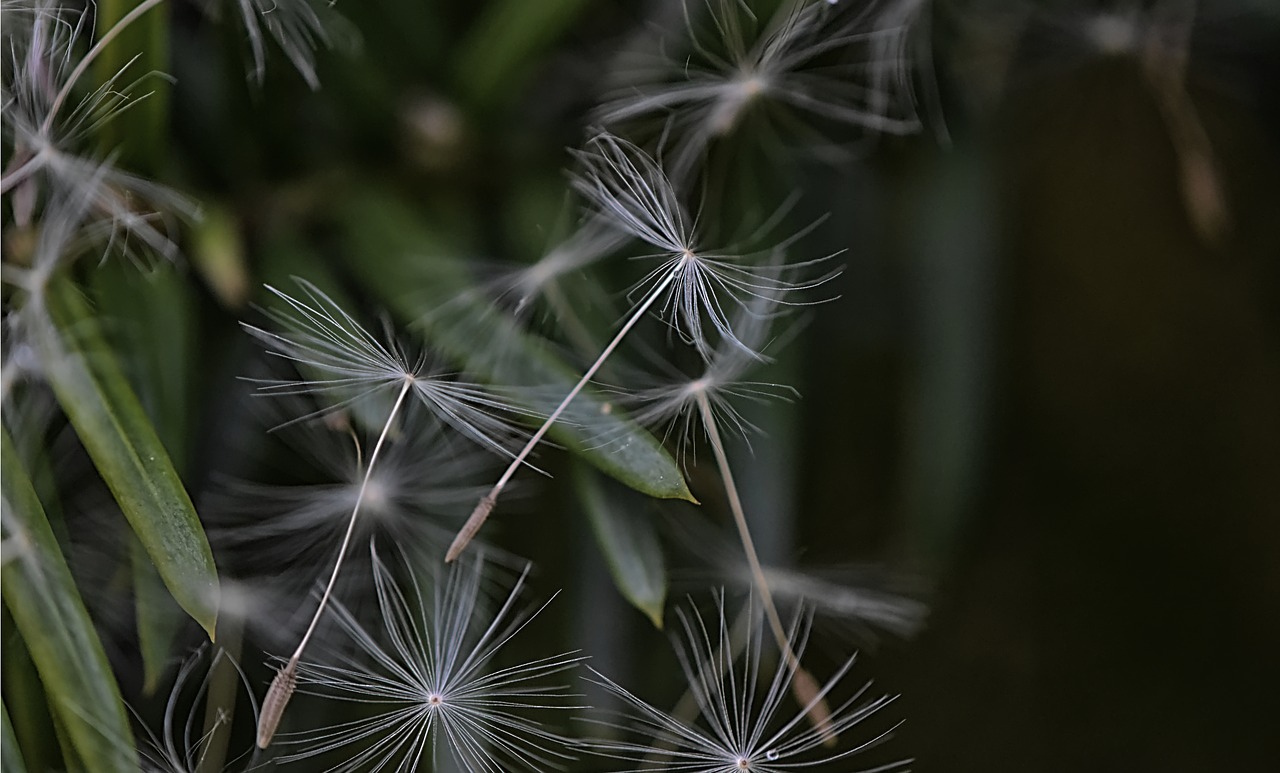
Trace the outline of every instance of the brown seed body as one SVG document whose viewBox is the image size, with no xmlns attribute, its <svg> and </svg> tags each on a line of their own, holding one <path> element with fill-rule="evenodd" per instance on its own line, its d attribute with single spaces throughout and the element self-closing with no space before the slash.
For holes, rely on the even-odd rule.
<svg viewBox="0 0 1280 773">
<path fill-rule="evenodd" d="M 496 504 L 496 492 L 491 492 L 482 498 L 475 508 L 467 521 L 456 536 L 447 552 L 445 562 L 453 562 L 466 547 L 486 520 Z"/>
<path fill-rule="evenodd" d="M 297 680 L 296 661 L 292 660 L 278 671 L 263 702 L 258 724 L 257 745 L 260 749 L 265 749 L 270 745 L 286 707 L 296 688 Z"/>
</svg>

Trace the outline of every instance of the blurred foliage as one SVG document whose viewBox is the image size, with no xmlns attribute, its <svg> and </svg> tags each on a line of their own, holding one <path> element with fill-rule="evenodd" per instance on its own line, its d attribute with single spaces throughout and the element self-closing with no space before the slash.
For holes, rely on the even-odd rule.
<svg viewBox="0 0 1280 773">
<path fill-rule="evenodd" d="M 751 378 L 796 387 L 799 400 L 746 408 L 747 420 L 768 430 L 729 450 L 765 562 L 838 583 L 852 603 L 817 616 L 805 665 L 828 672 L 859 646 L 870 650 L 858 670 L 904 698 L 873 722 L 907 720 L 892 741 L 855 758 L 858 769 L 915 756 L 915 770 L 1206 770 L 1263 767 L 1277 757 L 1280 630 L 1280 328 L 1280 12 L 1268 1 L 888 0 L 868 5 L 911 26 L 901 54 L 923 130 L 891 137 L 841 124 L 788 134 L 800 121 L 751 124 L 710 144 L 692 194 L 710 243 L 743 244 L 775 213 L 784 213 L 769 238 L 803 231 L 793 261 L 836 254 L 844 270 L 778 330 L 781 354 Z M 134 769 L 127 703 L 139 728 L 163 728 L 167 708 L 215 731 L 210 760 L 250 761 L 253 706 L 308 608 L 309 581 L 285 577 L 296 548 L 268 544 L 280 563 L 246 570 L 217 534 L 228 514 L 261 507 L 241 487 L 332 484 L 270 428 L 281 423 L 241 378 L 274 377 L 273 364 L 237 323 L 262 324 L 263 286 L 311 280 L 374 331 L 380 320 L 482 382 L 551 387 L 529 399 L 545 412 L 614 332 L 643 269 L 634 247 L 558 278 L 561 298 L 521 309 L 492 291 L 513 267 L 528 267 L 574 232 L 582 214 L 565 175 L 630 53 L 663 51 L 687 21 L 680 2 L 368 0 L 333 4 L 280 0 L 293 17 L 237 16 L 254 3 L 159 3 L 97 57 L 90 79 L 149 95 L 76 142 L 200 202 L 200 216 L 165 229 L 183 257 L 156 261 L 126 226 L 42 274 L 40 209 L 54 211 L 54 189 L 6 182 L 4 205 L 4 770 Z M 656 370 L 696 371 L 688 351 L 666 358 L 672 333 L 654 324 L 633 338 L 534 462 L 482 534 L 501 561 L 533 560 L 535 596 L 564 592 L 522 639 L 532 653 L 582 648 L 600 669 L 675 706 L 684 685 L 657 627 L 671 603 L 718 586 L 743 596 L 748 588 L 710 448 L 637 427 L 619 385 Z M 5 166 L 10 182 L 25 163 L 13 81 L 26 3 L 5 3 Z M 214 667 L 205 695 L 174 688 L 176 665 L 215 629 L 213 600 L 221 583 L 216 639 L 244 668 Z M 852 602 L 860 592 L 931 607 L 927 628 L 878 626 Z M 316 14 L 314 79 L 283 39 Z M 307 701 L 290 708 L 284 730 L 335 721 L 334 708 Z M 97 4 L 96 35 L 140 4 L 122 0 Z M 247 26 L 254 18 L 267 60 L 259 83 Z M 597 473 L 599 469 L 650 495 L 702 503 L 647 500 Z M 355 612 L 368 577 L 340 589 Z M 592 439 L 633 437 L 629 456 Z M 453 529 L 468 508 L 443 507 Z M 597 707 L 611 699 L 579 685 Z M 127 196 L 138 214 L 155 202 Z"/>
</svg>

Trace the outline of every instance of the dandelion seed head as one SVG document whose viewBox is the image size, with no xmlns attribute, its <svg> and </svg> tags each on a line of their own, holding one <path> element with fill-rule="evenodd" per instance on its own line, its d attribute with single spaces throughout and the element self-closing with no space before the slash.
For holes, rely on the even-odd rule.
<svg viewBox="0 0 1280 773">
<path fill-rule="evenodd" d="M 332 0 L 234 0 L 242 21 L 251 58 L 249 78 L 260 85 L 265 80 L 267 38 L 274 40 L 294 68 L 311 89 L 318 89 L 320 85 L 317 69 L 317 50 L 338 48 L 351 50 L 359 47 L 359 37 L 351 25 L 335 12 Z"/>
<path fill-rule="evenodd" d="M 260 385 L 260 395 L 317 395 L 328 403 L 311 413 L 295 418 L 294 422 L 318 417 L 404 389 L 437 422 L 450 428 L 480 446 L 501 455 L 510 456 L 509 446 L 524 435 L 516 422 L 534 414 L 502 390 L 456 379 L 423 350 L 412 358 L 394 336 L 374 336 L 330 296 L 306 280 L 295 279 L 302 292 L 295 297 L 268 285 L 267 289 L 285 305 L 266 311 L 280 332 L 242 322 L 242 328 L 267 346 L 268 352 L 295 364 L 299 377 L 290 379 L 252 379 Z"/>
<path fill-rule="evenodd" d="M 811 706 L 832 695 L 853 666 L 853 658 L 844 663 L 808 703 L 792 714 L 783 707 L 800 667 L 797 661 L 785 660 L 771 667 L 762 662 L 762 627 L 749 606 L 742 614 L 750 629 L 745 638 L 734 634 L 721 597 L 717 605 L 717 619 L 709 623 L 696 609 L 676 609 L 681 628 L 676 645 L 680 663 L 701 715 L 695 723 L 667 714 L 620 685 L 594 671 L 596 683 L 617 695 L 629 707 L 617 721 L 590 718 L 586 721 L 651 736 L 643 741 L 588 740 L 586 747 L 595 754 L 639 765 L 626 771 L 682 770 L 688 773 L 721 773 L 727 769 L 770 773 L 825 764 L 854 755 L 887 738 L 887 731 L 845 749 L 830 748 L 825 741 L 833 735 L 842 735 L 887 705 L 893 697 L 865 698 L 870 686 L 866 684 L 833 708 L 826 727 L 811 726 L 806 717 Z M 802 657 L 808 637 L 808 617 L 798 616 L 792 623 L 788 641 L 797 658 Z M 898 769 L 902 765 L 891 765 L 880 770 Z"/>
<path fill-rule="evenodd" d="M 695 398 L 708 392 L 713 387 L 713 382 L 710 376 L 704 375 L 691 381 L 684 387 L 689 397 Z"/>
<path fill-rule="evenodd" d="M 500 669 L 491 665 L 492 658 L 538 613 L 521 614 L 516 605 L 524 580 L 523 574 L 495 611 L 484 608 L 479 592 L 485 565 L 483 559 L 455 562 L 431 592 L 424 589 L 415 572 L 406 565 L 407 587 L 399 587 L 393 569 L 370 547 L 382 631 L 367 630 L 340 604 L 333 611 L 342 629 L 367 660 L 343 654 L 330 663 L 304 661 L 299 668 L 299 686 L 340 701 L 374 704 L 380 709 L 367 718 L 285 736 L 282 743 L 299 749 L 280 758 L 286 762 L 352 747 L 351 757 L 330 769 L 336 771 L 413 770 L 439 747 L 466 771 L 545 769 L 568 759 L 567 740 L 548 730 L 535 715 L 542 712 L 573 708 L 570 695 L 545 681 L 571 668 L 581 659 L 570 652 Z"/>
<path fill-rule="evenodd" d="M 376 473 L 369 478 L 366 485 L 364 499 L 364 504 L 374 516 L 385 514 L 389 510 L 388 506 L 392 501 L 391 492 L 386 482 Z"/>
<path fill-rule="evenodd" d="M 604 131 L 590 139 L 584 149 L 576 152 L 581 170 L 572 177 L 573 185 L 586 199 L 597 218 L 658 251 L 645 257 L 658 263 L 632 290 L 637 308 L 656 309 L 682 341 L 695 348 L 705 361 L 710 361 L 718 344 L 725 343 L 756 359 L 763 359 L 734 327 L 740 311 L 749 310 L 757 300 L 789 305 L 805 305 L 802 301 L 784 300 L 784 296 L 820 286 L 836 275 L 838 270 L 810 280 L 797 277 L 828 258 L 786 264 L 780 261 L 790 243 L 807 233 L 807 229 L 772 248 L 765 261 L 753 260 L 751 255 L 700 249 L 695 219 L 688 216 L 672 183 L 660 164 L 640 147 Z M 786 204 L 757 230 L 765 234 L 789 208 Z"/>
<path fill-rule="evenodd" d="M 207 531 L 222 565 L 242 576 L 270 575 L 284 583 L 292 594 L 306 599 L 317 573 L 330 566 L 364 484 L 359 518 L 353 532 L 358 545 L 373 537 L 411 547 L 417 553 L 433 556 L 442 550 L 490 476 L 495 457 L 435 422 L 422 411 L 412 411 L 398 421 L 369 473 L 368 462 L 380 428 L 366 426 L 345 412 L 329 413 L 326 421 L 294 422 L 274 431 L 271 457 L 288 456 L 290 464 L 262 470 L 262 477 L 222 479 L 202 511 L 207 517 Z M 318 405 L 314 395 L 296 395 L 278 400 L 252 402 L 264 427 L 279 423 L 282 417 L 313 413 Z M 369 572 L 359 570 L 345 574 L 347 582 L 368 582 Z M 368 554 L 357 550 L 347 558 L 359 565 Z"/>
<path fill-rule="evenodd" d="M 85 73 L 87 63 L 100 49 L 96 44 L 81 55 L 82 43 L 92 35 L 92 10 L 77 10 L 50 2 L 38 2 L 7 17 L 3 44 L 7 60 L 0 97 L 4 107 L 3 135 L 13 152 L 0 187 L 4 193 L 14 192 L 16 223 L 21 226 L 32 220 L 37 209 L 51 210 L 56 201 L 84 192 L 91 202 L 76 222 L 77 230 L 124 253 L 140 263 L 148 251 L 169 259 L 178 252 L 174 239 L 177 222 L 199 218 L 197 203 L 151 180 L 116 169 L 111 158 L 101 159 L 87 155 L 84 148 L 106 123 L 151 94 L 145 82 L 162 74 L 146 72 L 131 82 L 126 80 L 132 60 L 96 88 L 76 90 Z M 16 20 L 20 30 L 10 33 Z"/>
<path fill-rule="evenodd" d="M 769 87 L 769 81 L 765 78 L 755 74 L 745 73 L 738 79 L 737 84 L 739 89 L 745 97 L 750 98 L 765 93 Z"/>
<path fill-rule="evenodd" d="M 707 147 L 716 139 L 736 131 L 752 105 L 767 100 L 770 110 L 757 111 L 768 125 L 760 136 L 780 137 L 775 124 L 833 151 L 851 140 L 871 138 L 880 133 L 902 134 L 917 131 L 905 43 L 910 20 L 893 4 L 887 10 L 870 3 L 856 9 L 836 8 L 837 3 L 794 0 L 777 4 L 772 16 L 764 17 L 755 3 L 745 0 L 716 0 L 705 3 L 684 3 L 684 27 L 667 35 L 660 53 L 633 53 L 619 62 L 618 75 L 595 115 L 605 128 L 659 126 L 659 135 L 673 138 L 671 170 L 675 179 L 686 179 Z"/>
</svg>

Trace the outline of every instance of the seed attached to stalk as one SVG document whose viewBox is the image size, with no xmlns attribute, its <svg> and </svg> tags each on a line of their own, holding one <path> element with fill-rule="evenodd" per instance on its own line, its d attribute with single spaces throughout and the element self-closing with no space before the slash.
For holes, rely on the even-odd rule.
<svg viewBox="0 0 1280 773">
<path fill-rule="evenodd" d="M 257 746 L 262 750 L 268 748 L 278 727 L 285 709 L 295 691 L 297 683 L 297 659 L 292 659 L 277 672 L 263 702 L 259 718 L 257 737 Z"/>
</svg>

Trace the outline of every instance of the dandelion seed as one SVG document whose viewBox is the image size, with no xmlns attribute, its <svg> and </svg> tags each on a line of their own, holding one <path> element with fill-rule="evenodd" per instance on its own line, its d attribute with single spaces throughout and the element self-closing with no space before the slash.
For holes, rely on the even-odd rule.
<svg viewBox="0 0 1280 773">
<path fill-rule="evenodd" d="M 621 63 L 619 76 L 595 115 L 605 127 L 660 122 L 664 136 L 675 138 L 670 168 L 678 179 L 685 179 L 700 155 L 713 140 L 732 133 L 752 113 L 819 139 L 833 149 L 844 142 L 827 140 L 824 124 L 851 126 L 867 132 L 901 134 L 917 131 L 904 53 L 907 25 L 891 11 L 882 15 L 874 2 L 849 11 L 832 7 L 836 3 L 789 0 L 779 3 L 772 17 L 761 22 L 752 3 L 741 0 L 718 0 L 706 3 L 706 31 L 702 30 L 688 3 L 684 4 L 685 28 L 673 55 L 639 56 Z"/>
<path fill-rule="evenodd" d="M 635 293 L 643 293 L 633 315 L 643 313 L 660 300 L 659 311 L 668 316 L 672 328 L 705 359 L 709 359 L 718 340 L 725 341 L 752 355 L 759 356 L 735 331 L 729 314 L 750 308 L 754 298 L 794 306 L 810 304 L 786 299 L 789 294 L 817 288 L 840 272 L 833 271 L 811 279 L 798 278 L 807 271 L 825 264 L 832 256 L 788 264 L 779 259 L 794 242 L 810 231 L 813 225 L 768 250 L 769 260 L 754 264 L 747 256 L 721 253 L 703 246 L 694 219 L 686 212 L 671 181 L 655 160 L 635 145 L 605 132 L 593 138 L 577 155 L 583 170 L 573 178 L 573 183 L 602 221 L 659 251 L 648 257 L 660 262 L 638 285 Z M 768 233 L 786 208 L 758 228 L 758 233 Z"/>
<path fill-rule="evenodd" d="M 594 754 L 635 764 L 625 771 L 684 771 L 688 773 L 728 773 L 733 770 L 772 773 L 820 765 L 849 757 L 884 741 L 891 731 L 887 731 L 846 750 L 831 750 L 825 743 L 826 734 L 818 727 L 805 727 L 805 718 L 812 708 L 831 694 L 852 668 L 855 659 L 848 659 L 825 684 L 817 684 L 809 702 L 787 720 L 781 706 L 799 673 L 795 664 L 784 659 L 770 677 L 761 663 L 761 629 L 755 626 L 740 656 L 741 665 L 735 665 L 734 647 L 722 597 L 718 601 L 718 629 L 712 632 L 698 611 L 677 610 L 684 641 L 677 644 L 677 654 L 700 713 L 700 722 L 689 722 L 666 713 L 594 670 L 595 682 L 618 696 L 629 706 L 621 721 L 587 719 L 600 724 L 650 736 L 645 742 L 590 740 L 583 745 Z M 832 733 L 843 734 L 894 700 L 891 696 L 864 699 L 870 687 L 868 682 L 830 712 L 828 723 Z M 790 628 L 789 641 L 794 652 L 803 653 L 808 635 L 808 619 L 798 617 Z M 882 771 L 902 769 L 904 761 L 876 769 Z M 761 697 L 762 680 L 767 685 Z"/>
<path fill-rule="evenodd" d="M 201 509 L 207 517 L 206 531 L 219 555 L 228 557 L 219 564 L 244 576 L 262 573 L 267 566 L 274 577 L 297 578 L 290 584 L 304 594 L 309 592 L 317 569 L 332 560 L 332 550 L 344 532 L 364 481 L 367 451 L 376 443 L 376 433 L 352 426 L 336 427 L 327 422 L 301 422 L 282 427 L 275 433 L 289 453 L 305 467 L 305 483 L 285 484 L 230 480 L 210 506 Z M 480 485 L 479 475 L 490 469 L 493 457 L 470 442 L 458 440 L 417 412 L 409 412 L 389 439 L 364 491 L 360 520 L 352 540 L 361 544 L 375 535 L 432 554 L 442 553 L 457 524 L 487 487 Z M 274 424 L 281 415 L 314 413 L 315 403 L 297 395 L 267 417 Z M 328 417 L 342 417 L 345 413 L 329 413 Z"/>
<path fill-rule="evenodd" d="M 95 136 L 100 127 L 149 94 L 140 92 L 142 81 L 157 75 L 149 72 L 131 83 L 124 82 L 129 64 L 84 96 L 74 100 L 73 91 L 92 63 L 123 30 L 163 0 L 144 0 L 107 31 L 81 56 L 77 57 L 79 41 L 89 33 L 91 14 L 43 2 L 35 3 L 28 10 L 24 34 L 12 35 L 6 26 L 5 55 L 10 59 L 3 82 L 4 133 L 13 150 L 0 185 L 0 193 L 15 192 L 15 222 L 22 227 L 29 221 L 40 197 L 52 200 L 85 190 L 92 192 L 92 220 L 81 221 L 93 231 L 114 241 L 120 235 L 127 237 L 117 245 L 129 249 L 129 238 L 166 257 L 177 251 L 172 239 L 173 219 L 194 219 L 200 213 L 196 203 L 161 185 L 115 168 L 110 161 L 95 160 L 79 154 L 78 146 Z"/>
<path fill-rule="evenodd" d="M 335 773 L 350 771 L 414 770 L 443 747 L 461 769 L 496 773 L 514 769 L 546 769 L 571 758 L 564 750 L 568 742 L 529 715 L 535 711 L 575 709 L 563 687 L 543 685 L 545 679 L 570 669 L 583 659 L 568 652 L 490 671 L 493 658 L 540 610 L 521 615 L 515 607 L 526 576 L 522 574 L 496 613 L 490 614 L 479 605 L 485 565 L 482 559 L 453 565 L 429 602 L 416 576 L 410 569 L 408 593 L 400 592 L 391 570 L 371 547 L 379 609 L 385 629 L 380 637 L 366 630 L 339 604 L 334 611 L 340 625 L 371 664 L 344 658 L 339 664 L 301 663 L 298 670 L 299 689 L 340 701 L 377 704 L 386 708 L 369 717 L 287 736 L 281 743 L 302 748 L 281 758 L 285 763 L 346 748 L 355 750 L 347 760 L 330 769 Z"/>
<path fill-rule="evenodd" d="M 920 599 L 929 591 L 921 580 L 871 564 L 793 568 L 764 564 L 762 569 L 774 601 L 783 615 L 807 609 L 813 610 L 815 625 L 846 641 L 853 640 L 871 647 L 879 643 L 881 631 L 907 640 L 919 631 L 929 613 L 928 605 Z M 726 584 L 750 593 L 758 593 L 756 575 L 746 563 L 736 533 L 731 537 L 703 519 L 670 518 L 667 527 L 677 543 L 684 547 L 693 563 L 689 569 L 673 569 L 670 574 L 673 585 L 697 588 Z"/>
<path fill-rule="evenodd" d="M 307 281 L 298 279 L 303 295 L 295 298 L 269 285 L 267 289 L 286 304 L 286 310 L 269 310 L 266 315 L 285 332 L 277 333 L 249 324 L 241 325 L 252 335 L 268 346 L 271 353 L 294 363 L 303 375 L 301 379 L 253 379 L 264 395 L 318 395 L 331 400 L 326 407 L 293 420 L 298 421 L 338 411 L 380 395 L 405 389 L 436 419 L 484 448 L 509 457 L 508 445 L 521 434 L 515 427 L 514 420 L 534 415 L 498 389 L 453 379 L 423 353 L 413 359 L 393 340 L 385 342 L 371 334 L 329 296 Z"/>
<path fill-rule="evenodd" d="M 263 701 L 263 709 L 259 716 L 257 732 L 257 747 L 264 749 L 270 745 L 282 719 L 284 711 L 296 690 L 298 661 L 291 659 L 287 664 L 278 670 Z"/>
<path fill-rule="evenodd" d="M 760 596 L 765 615 L 780 651 L 796 671 L 792 686 L 801 704 L 808 704 L 816 691 L 814 680 L 799 664 L 790 644 L 774 601 L 769 581 L 757 552 L 720 432 L 721 420 L 744 437 L 751 431 L 759 431 L 734 406 L 734 400 L 745 399 L 759 402 L 771 398 L 789 399 L 795 395 L 795 390 L 776 384 L 742 382 L 738 380 L 749 368 L 759 364 L 758 359 L 745 355 L 742 348 L 723 345 L 713 352 L 702 375 L 670 386 L 638 391 L 633 398 L 645 404 L 634 415 L 643 423 L 666 423 L 666 440 L 674 427 L 679 426 L 681 433 L 678 440 L 682 461 L 686 442 L 692 442 L 695 424 L 700 426 L 710 444 L 754 588 Z M 753 349 L 763 349 L 777 310 L 777 297 L 757 296 L 740 314 L 738 326 Z M 827 727 L 828 711 L 824 701 L 816 700 L 810 715 L 816 726 Z"/>
<path fill-rule="evenodd" d="M 241 752 L 226 764 L 218 764 L 224 759 L 225 749 L 212 749 L 214 738 L 220 731 L 224 732 L 232 717 L 227 707 L 206 707 L 206 711 L 213 709 L 214 715 L 205 717 L 201 734 L 197 736 L 195 729 L 199 727 L 197 710 L 209 695 L 212 681 L 218 670 L 227 667 L 233 668 L 246 692 L 252 712 L 257 716 L 258 708 L 243 673 L 224 651 L 219 650 L 210 658 L 206 657 L 206 648 L 202 647 L 185 660 L 179 670 L 166 702 L 160 734 L 143 725 L 144 743 L 141 749 L 143 773 L 200 773 L 204 771 L 221 771 L 250 755 L 251 749 Z M 206 674 L 192 690 L 191 685 L 197 670 L 207 663 Z M 177 710 L 189 700 L 191 706 L 190 715 L 180 721 Z M 217 764 L 212 758 L 217 755 Z"/>
<path fill-rule="evenodd" d="M 525 316 L 536 303 L 546 302 L 557 315 L 564 313 L 564 299 L 557 296 L 558 283 L 569 275 L 584 270 L 614 252 L 626 239 L 614 229 L 605 227 L 596 222 L 589 222 L 565 239 L 554 245 L 534 262 L 506 273 L 491 284 L 494 294 L 501 300 L 509 299 L 513 312 Z"/>
<path fill-rule="evenodd" d="M 673 328 L 707 360 L 716 342 L 726 342 L 755 357 L 761 357 L 736 335 L 729 320 L 729 309 L 748 309 L 753 299 L 781 299 L 785 294 L 814 288 L 830 280 L 838 271 L 810 280 L 793 280 L 793 275 L 825 262 L 827 258 L 786 265 L 777 260 L 763 265 L 751 265 L 742 257 L 703 251 L 698 242 L 693 221 L 685 213 L 671 183 L 657 163 L 635 145 L 606 133 L 593 138 L 579 155 L 584 171 L 574 179 L 574 185 L 587 199 L 601 220 L 659 250 L 660 264 L 640 284 L 643 294 L 610 342 L 525 445 L 473 513 L 450 547 L 446 560 L 454 560 L 490 514 L 500 494 L 522 462 L 641 319 L 655 306 L 668 314 Z M 780 255 L 795 237 L 774 249 L 774 255 Z"/>
<path fill-rule="evenodd" d="M 519 266 L 501 265 L 487 268 L 488 276 L 476 285 L 460 289 L 451 301 L 437 305 L 422 318 L 421 324 L 428 327 L 442 327 L 477 341 L 475 357 L 482 357 L 492 372 L 503 372 L 511 347 L 526 353 L 532 339 L 518 334 L 512 318 L 532 327 L 535 323 L 553 323 L 579 352 L 594 352 L 600 347 L 596 337 L 582 318 L 583 306 L 606 305 L 607 297 L 600 285 L 585 274 L 585 269 L 616 251 L 628 239 L 625 235 L 597 221 L 589 221 L 549 247 L 536 261 Z M 557 393 L 551 404 L 560 399 Z"/>
<path fill-rule="evenodd" d="M 272 38 L 310 88 L 318 89 L 320 85 L 317 73 L 315 52 L 321 48 L 332 48 L 341 44 L 351 45 L 352 34 L 333 10 L 334 0 L 235 0 L 244 27 L 252 59 L 251 78 L 260 85 L 264 81 L 266 66 L 266 36 Z"/>
<path fill-rule="evenodd" d="M 435 418 L 485 447 L 505 452 L 498 433 L 510 433 L 510 426 L 492 411 L 517 409 L 476 386 L 448 380 L 427 368 L 425 354 L 412 363 L 396 344 L 384 344 L 369 333 L 327 295 L 306 281 L 298 280 L 306 299 L 295 299 L 273 288 L 267 288 L 288 305 L 289 311 L 268 313 L 288 332 L 274 333 L 249 325 L 243 326 L 278 354 L 314 376 L 295 381 L 262 381 L 264 391 L 275 394 L 312 394 L 337 396 L 337 403 L 320 413 L 329 412 L 389 390 L 395 390 L 394 401 L 371 452 L 337 554 L 337 558 L 311 622 L 287 665 L 280 669 L 269 696 L 273 711 L 264 717 L 277 722 L 290 696 L 291 671 L 295 669 L 327 606 L 344 561 L 380 455 L 407 397 L 412 394 Z M 265 721 L 259 727 L 259 747 L 268 746 L 275 728 Z"/>
<path fill-rule="evenodd" d="M 745 403 L 762 403 L 778 400 L 789 402 L 798 397 L 797 390 L 785 384 L 746 380 L 747 375 L 762 364 L 763 353 L 779 343 L 771 340 L 773 324 L 780 315 L 778 297 L 760 296 L 749 298 L 745 307 L 739 310 L 732 325 L 742 346 L 723 340 L 715 346 L 697 374 L 691 376 L 669 369 L 666 377 L 637 376 L 637 381 L 647 378 L 651 385 L 619 391 L 629 406 L 630 415 L 642 424 L 659 429 L 664 441 L 674 440 L 679 450 L 678 456 L 684 462 L 688 446 L 696 444 L 702 420 L 702 402 L 707 403 L 718 426 L 749 444 L 749 436 L 762 432 L 746 416 L 738 405 Z"/>
</svg>

